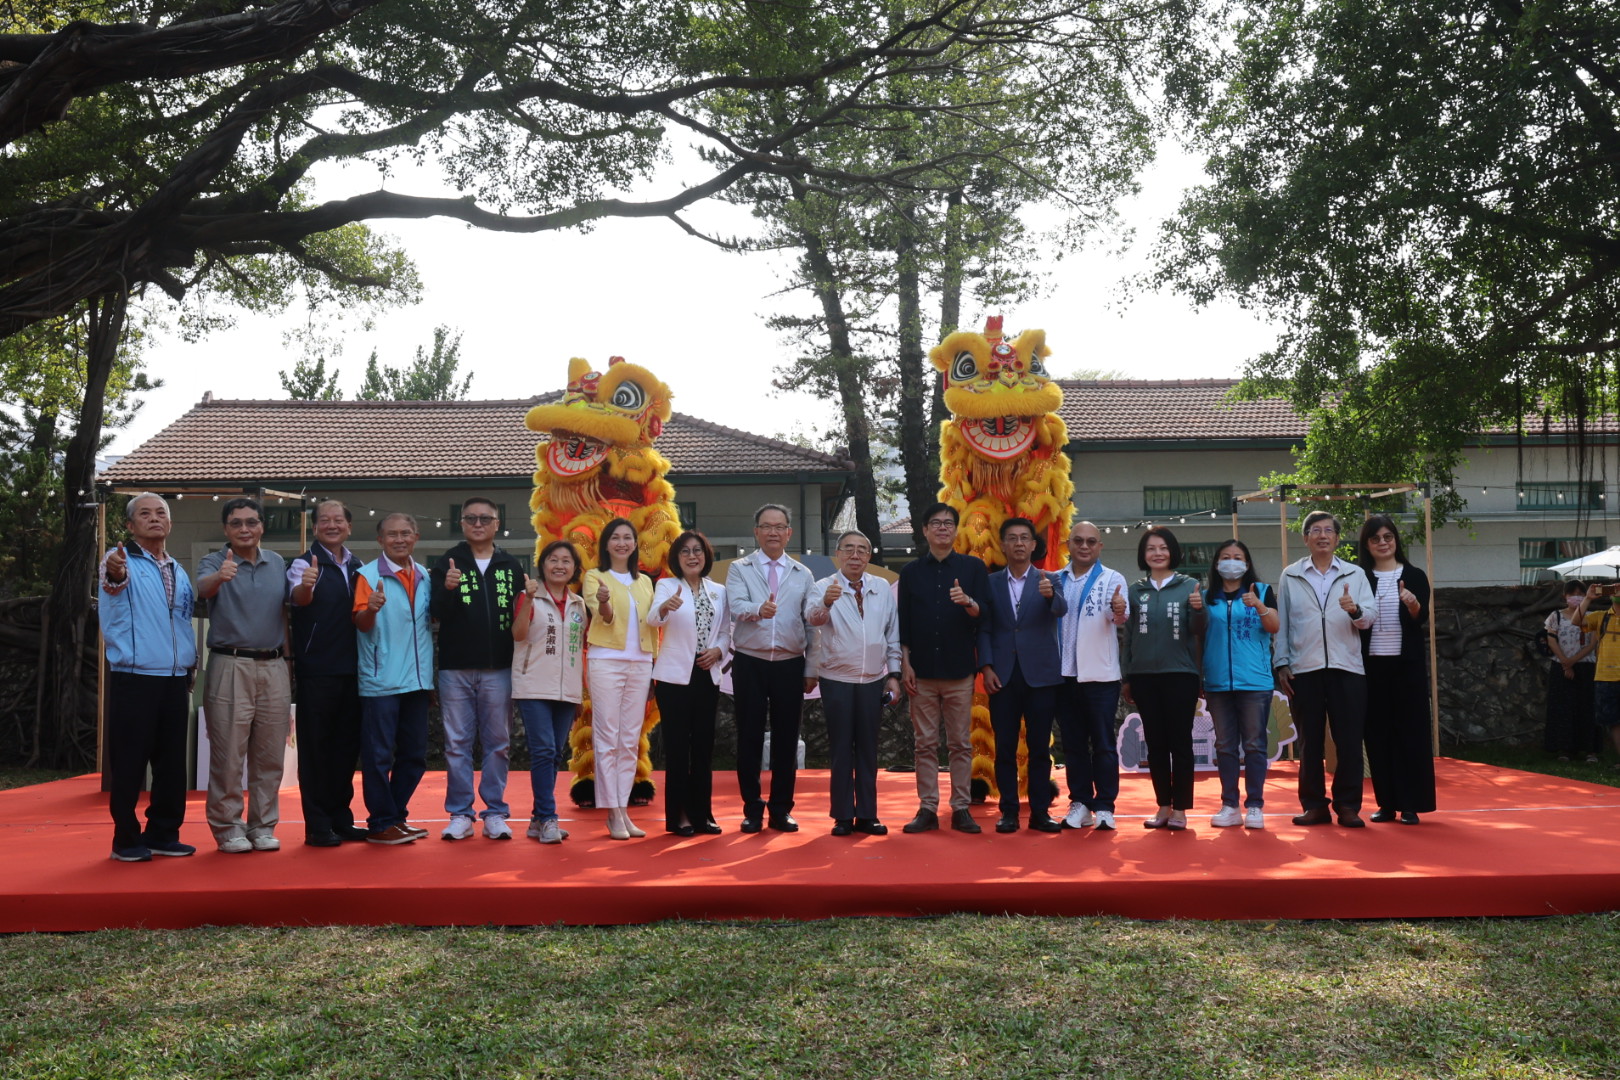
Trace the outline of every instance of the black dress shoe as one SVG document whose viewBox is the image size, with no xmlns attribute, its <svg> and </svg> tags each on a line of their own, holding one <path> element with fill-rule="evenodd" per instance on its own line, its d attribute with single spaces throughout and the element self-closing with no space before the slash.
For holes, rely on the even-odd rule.
<svg viewBox="0 0 1620 1080">
<path fill-rule="evenodd" d="M 340 847 L 343 841 L 334 831 L 305 834 L 304 844 L 308 846 L 323 847 Z"/>
<path fill-rule="evenodd" d="M 1385 823 L 1397 821 L 1397 815 L 1395 811 L 1381 808 L 1370 815 L 1370 820 L 1375 823 Z"/>
<path fill-rule="evenodd" d="M 855 831 L 863 834 L 877 836 L 887 835 L 889 828 L 877 819 L 863 819 L 857 818 L 854 822 Z"/>
<path fill-rule="evenodd" d="M 1419 816 L 1416 812 L 1404 811 L 1400 813 L 1399 823 L 1406 825 L 1416 825 L 1420 824 L 1420 820 Z"/>
<path fill-rule="evenodd" d="M 831 830 L 831 835 L 840 837 L 852 835 L 854 831 L 852 820 L 846 819 L 837 819 Z"/>
<path fill-rule="evenodd" d="M 699 826 L 696 826 L 697 833 L 705 835 L 719 835 L 723 833 L 723 829 L 718 824 L 710 820 Z"/>
<path fill-rule="evenodd" d="M 1366 824 L 1357 811 L 1352 809 L 1340 810 L 1337 815 L 1338 823 L 1341 827 L 1354 828 L 1364 828 Z"/>
<path fill-rule="evenodd" d="M 1328 807 L 1319 807 L 1303 813 L 1292 818 L 1293 824 L 1300 826 L 1310 826 L 1332 824 L 1333 815 Z"/>
<path fill-rule="evenodd" d="M 903 827 L 903 832 L 907 834 L 914 834 L 938 829 L 939 825 L 937 814 L 933 810 L 919 809 L 915 817 Z"/>
<path fill-rule="evenodd" d="M 1019 819 L 1014 815 L 1003 815 L 998 820 L 995 827 L 997 833 L 1016 833 L 1020 828 Z M 953 827 L 956 825 L 953 819 Z"/>
<path fill-rule="evenodd" d="M 333 826 L 332 832 L 342 841 L 355 842 L 365 842 L 370 834 L 367 829 L 352 825 Z"/>
<path fill-rule="evenodd" d="M 692 837 L 697 835 L 697 828 L 689 824 L 670 826 L 666 825 L 665 832 L 682 837 Z"/>
<path fill-rule="evenodd" d="M 768 826 L 771 830 L 787 833 L 793 833 L 799 831 L 799 824 L 790 814 L 778 815 L 773 814 L 768 817 Z"/>
<path fill-rule="evenodd" d="M 1032 816 L 1029 822 L 1029 829 L 1045 833 L 1054 833 L 1062 831 L 1062 825 L 1046 814 L 1036 816 Z"/>
<path fill-rule="evenodd" d="M 760 832 L 762 827 L 762 822 L 761 817 L 744 815 L 741 826 L 741 832 L 751 834 Z"/>
<path fill-rule="evenodd" d="M 970 834 L 977 834 L 982 832 L 982 828 L 973 818 L 970 811 L 966 809 L 960 809 L 953 812 L 951 826 L 953 830 Z"/>
</svg>

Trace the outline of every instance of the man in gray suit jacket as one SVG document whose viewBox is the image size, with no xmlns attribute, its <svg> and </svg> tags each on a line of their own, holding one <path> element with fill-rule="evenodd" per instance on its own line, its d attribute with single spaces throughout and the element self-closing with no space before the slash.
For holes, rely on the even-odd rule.
<svg viewBox="0 0 1620 1080">
<path fill-rule="evenodd" d="M 1020 720 L 1024 722 L 1028 752 L 1027 778 L 1031 829 L 1057 833 L 1061 826 L 1049 816 L 1052 798 L 1050 742 L 1061 670 L 1059 647 L 1061 619 L 1068 609 L 1065 598 L 1050 576 L 1031 566 L 1038 545 L 1033 522 L 1017 516 L 1006 520 L 999 531 L 1008 566 L 989 575 L 988 603 L 979 627 L 978 651 L 996 745 L 995 776 L 1000 793 L 1001 817 L 995 829 L 1001 833 L 1015 832 L 1020 828 L 1017 754 Z"/>
</svg>

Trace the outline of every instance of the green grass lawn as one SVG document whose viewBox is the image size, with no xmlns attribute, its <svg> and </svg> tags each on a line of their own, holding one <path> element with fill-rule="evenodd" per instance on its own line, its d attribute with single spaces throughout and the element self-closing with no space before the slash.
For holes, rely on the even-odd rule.
<svg viewBox="0 0 1620 1080">
<path fill-rule="evenodd" d="M 0 1078 L 41 1077 L 525 1077 L 956 1078 L 1013 1077 L 1208 1078 L 1613 1078 L 1620 1074 L 1620 913 L 1583 917 L 1405 922 L 1209 923 L 967 916 L 754 924 L 670 923 L 640 927 L 122 931 L 0 937 Z M 66 774 L 4 770 L 0 783 L 39 782 Z M 1531 768 L 1532 757 L 1495 763 Z M 1612 782 L 1612 771 L 1579 776 Z"/>
</svg>

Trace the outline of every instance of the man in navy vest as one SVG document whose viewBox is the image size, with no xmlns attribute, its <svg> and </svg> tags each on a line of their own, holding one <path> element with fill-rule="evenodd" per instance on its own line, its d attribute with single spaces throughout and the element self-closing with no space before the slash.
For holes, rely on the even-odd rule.
<svg viewBox="0 0 1620 1080">
<path fill-rule="evenodd" d="M 287 574 L 292 603 L 291 634 L 297 689 L 298 777 L 305 828 L 305 844 L 332 848 L 346 841 L 365 841 L 368 832 L 355 825 L 351 805 L 360 744 L 360 709 L 358 693 L 356 632 L 351 617 L 355 577 L 362 563 L 345 545 L 351 534 L 352 514 L 342 502 L 328 499 L 317 506 L 314 526 L 315 544 L 290 564 Z"/>
</svg>

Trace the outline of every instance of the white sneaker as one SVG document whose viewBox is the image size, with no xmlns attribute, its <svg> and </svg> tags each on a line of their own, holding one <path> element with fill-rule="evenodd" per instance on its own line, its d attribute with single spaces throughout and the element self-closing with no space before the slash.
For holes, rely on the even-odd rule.
<svg viewBox="0 0 1620 1080">
<path fill-rule="evenodd" d="M 531 818 L 525 833 L 526 837 L 537 841 L 540 839 L 544 822 L 538 818 Z"/>
<path fill-rule="evenodd" d="M 1244 817 L 1243 813 L 1237 806 L 1223 805 L 1222 809 L 1210 818 L 1210 822 L 1213 827 L 1221 828 L 1237 826 L 1243 823 Z"/>
<path fill-rule="evenodd" d="M 1265 828 L 1263 811 L 1261 807 L 1251 806 L 1246 810 L 1243 823 L 1245 828 L 1259 830 Z"/>
<path fill-rule="evenodd" d="M 442 840 L 463 840 L 471 838 L 473 832 L 474 820 L 468 815 L 453 815 L 448 824 L 441 834 Z"/>
<path fill-rule="evenodd" d="M 491 815 L 483 818 L 483 833 L 486 838 L 496 840 L 508 840 L 512 838 L 512 832 L 505 816 Z"/>
<path fill-rule="evenodd" d="M 1065 828 L 1078 829 L 1094 826 L 1096 818 L 1092 811 L 1080 802 L 1071 802 L 1070 807 L 1062 823 Z"/>
<path fill-rule="evenodd" d="M 218 842 L 218 850 L 224 853 L 244 853 L 251 852 L 254 848 L 253 843 L 245 836 L 237 836 Z"/>
<path fill-rule="evenodd" d="M 556 819 L 548 819 L 542 823 L 540 833 L 538 837 L 539 842 L 543 844 L 556 844 L 561 842 L 567 835 L 559 826 Z"/>
<path fill-rule="evenodd" d="M 281 843 L 274 835 L 266 834 L 258 834 L 248 838 L 254 851 L 275 851 L 280 849 Z"/>
<path fill-rule="evenodd" d="M 1099 810 L 1095 812 L 1095 826 L 1098 831 L 1113 831 L 1115 827 L 1114 812 L 1107 810 Z"/>
</svg>

